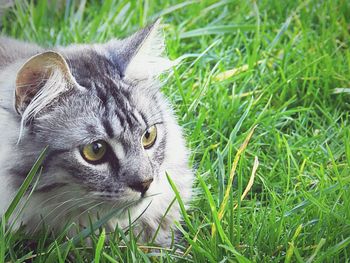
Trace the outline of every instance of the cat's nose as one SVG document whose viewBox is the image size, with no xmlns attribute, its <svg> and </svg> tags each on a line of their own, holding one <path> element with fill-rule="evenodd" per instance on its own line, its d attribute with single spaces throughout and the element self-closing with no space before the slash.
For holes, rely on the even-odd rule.
<svg viewBox="0 0 350 263">
<path fill-rule="evenodd" d="M 145 181 L 139 182 L 135 182 L 129 185 L 130 188 L 141 193 L 143 196 L 149 188 L 152 182 L 153 182 L 153 178 L 152 178 L 150 179 L 149 179 Z"/>
</svg>

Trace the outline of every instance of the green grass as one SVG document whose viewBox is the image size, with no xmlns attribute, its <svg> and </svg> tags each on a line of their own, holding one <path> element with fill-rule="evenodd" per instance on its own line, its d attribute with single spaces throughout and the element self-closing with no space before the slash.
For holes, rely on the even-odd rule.
<svg viewBox="0 0 350 263">
<path fill-rule="evenodd" d="M 53 240 L 43 235 L 32 253 L 26 243 L 27 237 L 20 233 L 0 237 L 0 257 L 7 261 L 31 258 L 36 262 L 44 262 L 48 257 L 48 252 L 53 251 L 49 259 L 54 262 L 72 261 L 117 262 L 141 261 L 150 262 L 237 262 L 350 262 L 350 93 L 350 37 L 350 0 L 280 1 L 167 1 L 92 1 L 77 3 L 67 0 L 68 5 L 52 8 L 43 0 L 28 5 L 19 0 L 3 19 L 3 34 L 49 46 L 56 44 L 102 42 L 111 38 L 126 36 L 162 14 L 165 25 L 167 52 L 172 59 L 187 54 L 185 61 L 175 72 L 163 89 L 175 106 L 179 121 L 186 131 L 188 144 L 192 150 L 191 161 L 196 170 L 198 194 L 184 217 L 184 223 L 179 226 L 186 241 L 178 245 L 181 249 L 146 250 L 137 246 L 135 237 L 129 236 L 118 230 L 114 234 L 116 242 L 107 243 L 104 232 L 91 235 L 92 243 L 67 241 L 63 236 Z M 218 216 L 234 158 L 241 145 L 254 125 L 258 125 L 238 163 L 235 177 L 223 219 Z M 251 176 L 255 155 L 260 161 L 253 186 L 244 200 L 239 200 Z M 220 74 L 238 68 L 231 76 Z M 212 236 L 212 224 L 217 230 Z"/>
</svg>

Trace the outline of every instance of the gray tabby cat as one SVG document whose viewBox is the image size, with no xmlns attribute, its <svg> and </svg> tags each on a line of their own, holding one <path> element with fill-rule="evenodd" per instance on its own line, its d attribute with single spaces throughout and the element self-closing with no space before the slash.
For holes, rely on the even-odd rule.
<svg viewBox="0 0 350 263">
<path fill-rule="evenodd" d="M 113 209 L 133 202 L 132 207 L 120 216 L 108 222 L 108 229 L 113 229 L 118 225 L 123 228 L 129 226 L 129 212 L 132 221 L 136 219 L 135 232 L 141 234 L 141 242 L 150 241 L 160 223 L 160 231 L 156 239 L 157 244 L 165 246 L 170 245 L 174 221 L 181 220 L 178 204 L 174 204 L 164 219 L 161 219 L 174 198 L 174 194 L 166 178 L 167 172 L 176 185 L 185 204 L 190 200 L 192 192 L 193 173 L 188 164 L 188 154 L 181 130 L 167 101 L 160 92 L 160 84 L 156 78 L 175 64 L 163 56 L 164 42 L 159 29 L 159 21 L 123 40 L 112 40 L 104 44 L 86 45 L 74 45 L 46 50 L 38 46 L 4 37 L 0 37 L 0 195 L 0 216 L 3 214 L 36 159 L 46 145 L 49 150 L 43 164 L 43 171 L 39 183 L 16 224 L 24 224 L 28 232 L 37 232 L 44 222 L 54 231 L 58 231 L 69 222 L 76 222 L 83 227 L 89 225 L 89 218 L 101 217 Z"/>
</svg>

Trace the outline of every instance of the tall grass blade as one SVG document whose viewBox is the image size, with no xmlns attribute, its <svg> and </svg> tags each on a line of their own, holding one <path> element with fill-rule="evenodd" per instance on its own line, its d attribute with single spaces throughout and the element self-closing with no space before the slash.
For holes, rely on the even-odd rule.
<svg viewBox="0 0 350 263">
<path fill-rule="evenodd" d="M 103 247 L 105 241 L 106 235 L 105 229 L 103 228 L 102 232 L 99 237 L 97 245 L 95 251 L 94 263 L 98 263 L 100 262 L 101 254 Z"/>
<path fill-rule="evenodd" d="M 8 222 L 9 219 L 15 210 L 22 197 L 23 197 L 30 186 L 35 176 L 39 170 L 42 163 L 46 155 L 47 151 L 47 146 L 41 153 L 33 166 L 26 177 L 26 178 L 19 189 L 16 195 L 9 206 L 4 216 L 5 222 Z"/>
</svg>

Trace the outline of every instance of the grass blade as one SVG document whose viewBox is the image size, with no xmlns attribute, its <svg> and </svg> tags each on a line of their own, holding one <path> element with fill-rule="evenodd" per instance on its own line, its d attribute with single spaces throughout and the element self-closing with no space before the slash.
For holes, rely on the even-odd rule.
<svg viewBox="0 0 350 263">
<path fill-rule="evenodd" d="M 99 237 L 97 245 L 95 251 L 94 263 L 98 263 L 100 262 L 101 254 L 104 244 L 106 236 L 105 229 L 103 229 L 101 235 Z"/>
<path fill-rule="evenodd" d="M 255 125 L 248 134 L 245 140 L 237 152 L 235 157 L 234 160 L 227 185 L 223 201 L 220 206 L 218 214 L 218 219 L 220 220 L 223 218 L 228 202 L 235 174 L 241 154 L 243 153 L 247 146 L 253 134 L 256 127 Z M 215 226 L 213 223 L 212 232 L 212 236 L 216 235 L 215 234 L 216 228 L 215 230 Z"/>
<path fill-rule="evenodd" d="M 185 221 L 187 225 L 190 229 L 192 233 L 194 233 L 196 232 L 192 225 L 192 224 L 187 214 L 185 206 L 182 200 L 179 192 L 175 184 L 172 180 L 168 173 L 166 173 L 167 179 L 174 192 L 179 205 L 183 216 Z"/>
<path fill-rule="evenodd" d="M 19 189 L 16 195 L 9 206 L 4 216 L 5 222 L 8 222 L 9 219 L 13 213 L 21 199 L 25 194 L 33 180 L 35 176 L 39 170 L 42 163 L 46 155 L 47 151 L 47 146 L 41 153 L 35 163 L 26 177 L 26 178 Z"/>
<path fill-rule="evenodd" d="M 206 35 L 221 34 L 237 32 L 238 30 L 245 31 L 255 30 L 255 25 L 251 25 L 247 24 L 245 25 L 241 24 L 243 25 L 227 25 L 213 26 L 197 29 L 192 30 L 190 31 L 184 32 L 180 34 L 180 38 L 184 39 L 185 38 L 200 37 Z"/>
<path fill-rule="evenodd" d="M 213 197 L 204 181 L 201 177 L 202 176 L 197 176 L 197 178 L 199 182 L 205 193 L 207 199 L 209 203 L 215 226 L 223 243 L 224 243 L 231 249 L 229 249 L 237 258 L 239 262 L 245 262 L 243 263 L 251 262 L 237 251 L 236 250 L 229 239 L 225 233 L 224 229 L 223 229 L 221 224 Z"/>
</svg>

